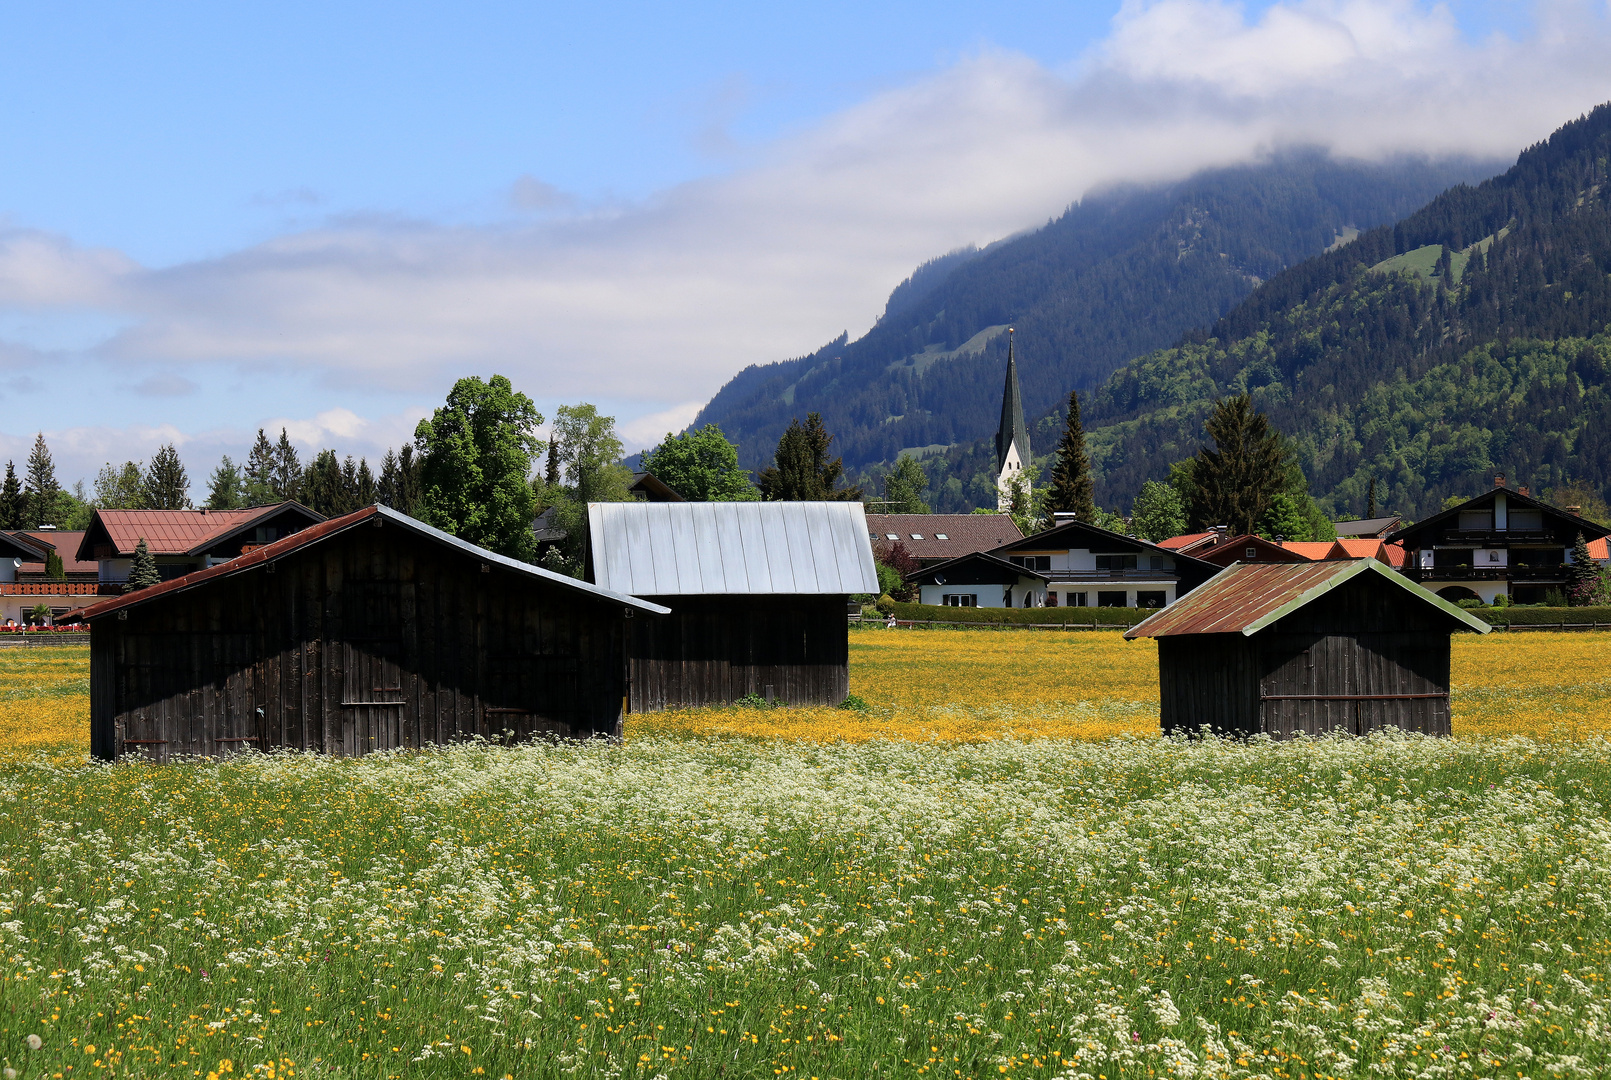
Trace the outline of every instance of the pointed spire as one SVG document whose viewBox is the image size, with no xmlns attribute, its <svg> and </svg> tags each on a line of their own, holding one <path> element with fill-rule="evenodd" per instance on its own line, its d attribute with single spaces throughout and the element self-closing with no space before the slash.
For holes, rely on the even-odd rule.
<svg viewBox="0 0 1611 1080">
<path fill-rule="evenodd" d="M 1009 327 L 1009 349 L 1000 423 L 996 437 L 997 463 L 998 474 L 1004 469 L 1009 448 L 1016 443 L 1019 460 L 1027 467 L 1031 459 L 1027 425 L 1025 421 L 1014 356 L 1014 329 Z"/>
</svg>

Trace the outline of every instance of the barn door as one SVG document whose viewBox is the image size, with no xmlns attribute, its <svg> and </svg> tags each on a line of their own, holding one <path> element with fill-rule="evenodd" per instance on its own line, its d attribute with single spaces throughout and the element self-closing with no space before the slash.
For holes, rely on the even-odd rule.
<svg viewBox="0 0 1611 1080">
<path fill-rule="evenodd" d="M 343 736 L 348 754 L 358 755 L 380 750 L 397 749 L 403 745 L 404 688 L 401 667 L 401 642 L 395 639 L 348 640 L 343 645 Z"/>
</svg>

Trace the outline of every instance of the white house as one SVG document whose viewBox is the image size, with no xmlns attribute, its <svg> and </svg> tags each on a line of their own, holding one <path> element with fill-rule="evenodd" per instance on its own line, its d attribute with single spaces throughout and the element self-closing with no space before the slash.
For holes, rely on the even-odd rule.
<svg viewBox="0 0 1611 1080">
<path fill-rule="evenodd" d="M 1068 520 L 1055 527 L 987 551 L 962 557 L 912 573 L 907 579 L 918 585 L 921 603 L 949 606 L 1008 607 L 1165 607 L 1220 571 L 1220 567 L 1133 537 L 1123 536 L 1077 520 Z"/>
</svg>

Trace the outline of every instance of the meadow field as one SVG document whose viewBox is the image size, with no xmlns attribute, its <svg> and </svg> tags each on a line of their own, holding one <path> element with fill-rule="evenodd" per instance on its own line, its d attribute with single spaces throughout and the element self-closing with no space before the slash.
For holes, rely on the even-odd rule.
<svg viewBox="0 0 1611 1080">
<path fill-rule="evenodd" d="M 982 1077 L 1599 1077 L 1611 1069 L 1611 1026 L 1604 984 L 1611 956 L 1611 752 L 1606 712 L 1610 634 L 1456 637 L 1455 737 L 1190 744 L 1156 737 L 1155 651 L 1109 633 L 860 631 L 853 635 L 852 689 L 866 709 L 721 709 L 633 720 L 625 745 L 468 746 L 350 761 L 286 754 L 164 766 L 87 764 L 85 649 L 0 653 L 0 1058 L 21 1076 Z"/>
</svg>

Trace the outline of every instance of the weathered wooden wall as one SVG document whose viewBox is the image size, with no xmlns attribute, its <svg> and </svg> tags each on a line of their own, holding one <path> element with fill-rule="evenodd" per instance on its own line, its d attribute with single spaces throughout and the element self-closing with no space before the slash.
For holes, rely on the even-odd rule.
<svg viewBox="0 0 1611 1080">
<path fill-rule="evenodd" d="M 1249 638 L 1236 634 L 1190 635 L 1160 638 L 1161 723 L 1166 733 L 1178 730 L 1193 733 L 1205 722 L 1222 732 L 1265 733 L 1276 739 L 1341 731 L 1362 735 L 1386 726 L 1435 735 L 1449 735 L 1450 621 L 1403 591 L 1360 576 Z"/>
<path fill-rule="evenodd" d="M 92 753 L 106 759 L 134 750 L 159 759 L 183 754 L 214 755 L 243 746 L 316 750 L 344 756 L 479 737 L 520 739 L 547 733 L 568 737 L 619 734 L 626 691 L 625 626 L 620 605 L 479 561 L 394 525 L 364 525 L 288 554 L 274 564 L 224 578 L 95 621 L 92 631 Z"/>
<path fill-rule="evenodd" d="M 694 706 L 729 702 L 750 694 L 765 696 L 770 686 L 775 699 L 790 704 L 839 704 L 848 694 L 848 631 L 845 596 L 828 595 L 713 596 L 645 597 L 673 610 L 666 618 L 636 618 L 632 623 L 630 712 L 649 712 L 675 706 Z"/>
</svg>

